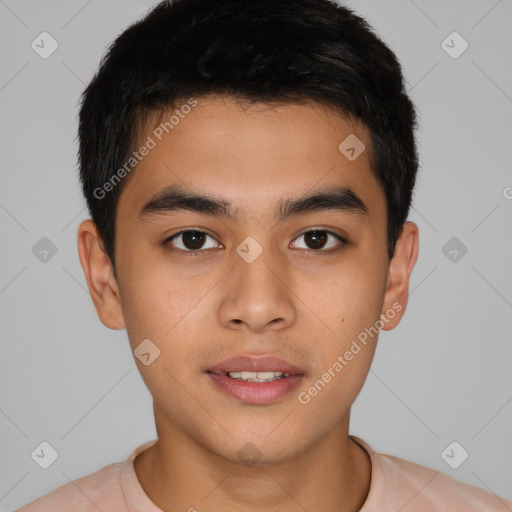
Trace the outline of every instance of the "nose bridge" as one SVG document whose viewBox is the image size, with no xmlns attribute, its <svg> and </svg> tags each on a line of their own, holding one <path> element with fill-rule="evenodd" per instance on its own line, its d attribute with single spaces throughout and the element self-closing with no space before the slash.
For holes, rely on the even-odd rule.
<svg viewBox="0 0 512 512">
<path fill-rule="evenodd" d="M 236 268 L 235 271 L 240 282 L 252 287 L 252 294 L 259 292 L 266 294 L 279 287 L 284 277 L 280 275 L 285 271 L 280 264 L 279 257 L 273 252 L 269 246 L 258 248 L 252 240 L 243 242 L 237 249 L 237 253 L 240 260 L 235 263 Z"/>
<path fill-rule="evenodd" d="M 251 329 L 260 330 L 269 324 L 282 326 L 287 325 L 294 320 L 295 312 L 292 299 L 293 295 L 290 291 L 285 267 L 280 256 L 274 253 L 268 245 L 263 246 L 253 238 L 247 237 L 236 249 L 233 272 L 230 280 L 229 293 L 229 299 L 224 300 L 221 309 L 222 323 L 227 324 L 237 324 L 244 323 Z"/>
</svg>

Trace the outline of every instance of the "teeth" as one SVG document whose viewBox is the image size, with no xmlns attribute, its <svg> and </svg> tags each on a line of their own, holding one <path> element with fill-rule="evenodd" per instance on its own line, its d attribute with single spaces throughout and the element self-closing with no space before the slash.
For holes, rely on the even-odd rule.
<svg viewBox="0 0 512 512">
<path fill-rule="evenodd" d="M 243 371 L 241 372 L 228 372 L 229 377 L 240 380 L 251 382 L 268 382 L 289 376 L 290 375 L 285 373 L 276 371 L 258 372 Z"/>
</svg>

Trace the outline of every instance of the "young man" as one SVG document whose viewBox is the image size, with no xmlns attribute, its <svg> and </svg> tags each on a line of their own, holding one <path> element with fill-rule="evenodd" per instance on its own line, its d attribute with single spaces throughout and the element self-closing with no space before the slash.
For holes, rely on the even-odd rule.
<svg viewBox="0 0 512 512">
<path fill-rule="evenodd" d="M 92 218 L 81 223 L 78 233 L 79 256 L 99 318 L 109 329 L 126 329 L 136 362 L 153 399 L 158 439 L 136 448 L 125 462 L 112 464 L 59 488 L 22 508 L 20 512 L 97 511 L 282 511 L 367 512 L 512 511 L 512 503 L 432 469 L 392 456 L 375 453 L 365 441 L 349 434 L 350 409 L 364 383 L 375 352 L 379 329 L 393 330 L 405 312 L 410 276 L 418 255 L 418 227 L 407 219 L 418 164 L 414 138 L 415 112 L 404 90 L 399 62 L 362 19 L 348 9 L 325 0 L 180 0 L 162 3 L 117 38 L 84 95 L 80 115 L 80 178 Z"/>
</svg>

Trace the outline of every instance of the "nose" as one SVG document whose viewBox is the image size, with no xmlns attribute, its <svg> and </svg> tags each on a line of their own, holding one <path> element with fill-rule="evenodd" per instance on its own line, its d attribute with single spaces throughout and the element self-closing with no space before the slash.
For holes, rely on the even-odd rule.
<svg viewBox="0 0 512 512">
<path fill-rule="evenodd" d="M 221 323 L 226 327 L 240 330 L 245 329 L 255 333 L 259 333 L 269 330 L 278 330 L 288 327 L 294 323 L 296 318 L 296 309 L 294 302 L 296 296 L 291 288 L 291 276 L 286 267 L 286 258 L 278 259 L 269 249 L 265 249 L 254 261 L 248 262 L 236 253 L 234 266 L 219 307 L 219 315 Z"/>
</svg>

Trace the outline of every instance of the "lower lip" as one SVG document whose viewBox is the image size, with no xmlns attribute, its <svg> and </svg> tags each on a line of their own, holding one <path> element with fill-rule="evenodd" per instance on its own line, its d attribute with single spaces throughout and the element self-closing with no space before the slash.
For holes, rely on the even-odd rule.
<svg viewBox="0 0 512 512">
<path fill-rule="evenodd" d="M 297 387 L 304 377 L 304 375 L 291 375 L 287 377 L 268 382 L 249 382 L 232 378 L 226 375 L 220 375 L 209 372 L 207 374 L 211 381 L 223 391 L 245 403 L 257 405 L 268 404 L 276 401 Z"/>
</svg>

